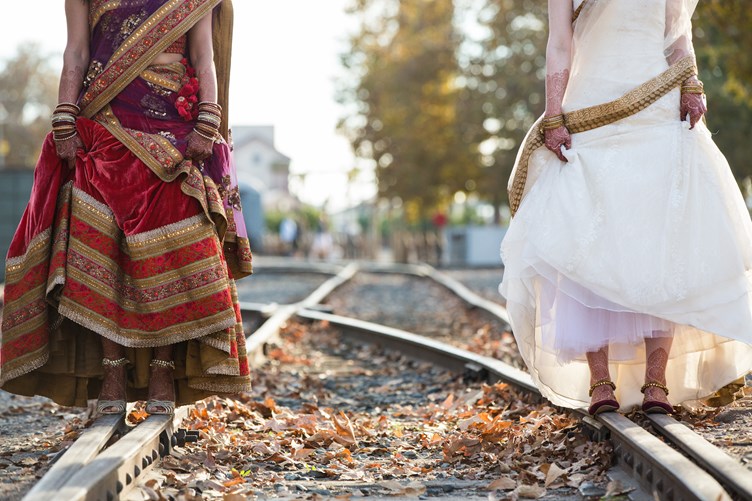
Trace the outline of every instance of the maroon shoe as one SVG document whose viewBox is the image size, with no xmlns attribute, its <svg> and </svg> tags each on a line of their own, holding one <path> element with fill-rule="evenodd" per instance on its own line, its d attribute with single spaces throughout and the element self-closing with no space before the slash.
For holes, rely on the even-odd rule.
<svg viewBox="0 0 752 501">
<path fill-rule="evenodd" d="M 673 406 L 667 403 L 658 401 L 651 400 L 643 401 L 642 409 L 645 414 L 673 414 L 674 412 Z"/>
<path fill-rule="evenodd" d="M 612 399 L 605 399 L 597 402 L 591 405 L 588 409 L 588 413 L 593 416 L 606 412 L 613 412 L 618 410 L 620 406 L 616 400 Z"/>
<path fill-rule="evenodd" d="M 613 412 L 619 409 L 619 402 L 612 398 L 597 401 L 590 406 L 588 410 L 589 414 L 593 416 L 605 412 Z M 592 384 L 589 391 L 589 396 L 592 396 L 595 389 L 601 386 L 610 386 L 613 392 L 616 388 L 615 384 L 611 381 L 607 379 L 603 379 Z"/>
<path fill-rule="evenodd" d="M 673 414 L 674 412 L 673 406 L 670 403 L 657 400 L 648 399 L 643 401 L 642 409 L 645 414 Z M 645 383 L 641 388 L 641 391 L 644 395 L 648 389 L 652 387 L 662 390 L 667 397 L 669 393 L 668 388 L 662 383 L 654 381 L 650 381 Z"/>
</svg>

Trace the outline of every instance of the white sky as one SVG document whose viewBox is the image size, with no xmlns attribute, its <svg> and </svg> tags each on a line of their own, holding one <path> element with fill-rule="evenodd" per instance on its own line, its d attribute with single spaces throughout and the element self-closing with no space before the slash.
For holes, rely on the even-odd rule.
<svg viewBox="0 0 752 501">
<path fill-rule="evenodd" d="M 290 184 L 301 200 L 320 206 L 329 199 L 327 209 L 336 210 L 366 198 L 375 193 L 371 172 L 362 174 L 357 183 L 347 190 L 346 171 L 352 168 L 355 161 L 347 141 L 335 132 L 336 123 L 344 111 L 334 100 L 335 78 L 342 75 L 337 55 L 344 50 L 347 30 L 352 24 L 344 13 L 345 0 L 234 0 L 235 22 L 231 92 L 231 124 L 236 125 L 272 124 L 276 127 L 276 148 L 292 159 L 291 170 L 293 174 L 306 173 L 304 186 L 295 176 Z M 61 54 L 65 44 L 64 0 L 33 0 L 15 1 L 3 0 L 3 25 L 0 31 L 0 59 L 6 59 L 14 54 L 17 46 L 27 42 L 38 42 L 44 51 Z"/>
</svg>

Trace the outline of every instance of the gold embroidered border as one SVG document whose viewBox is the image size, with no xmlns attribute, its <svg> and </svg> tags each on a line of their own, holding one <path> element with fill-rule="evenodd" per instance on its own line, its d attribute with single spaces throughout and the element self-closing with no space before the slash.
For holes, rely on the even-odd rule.
<svg viewBox="0 0 752 501">
<path fill-rule="evenodd" d="M 32 353 L 27 354 L 10 361 L 3 363 L 3 369 L 0 375 L 0 387 L 4 385 L 8 381 L 12 380 L 32 371 L 40 368 L 46 364 L 49 358 L 49 352 L 44 347 Z"/>
<path fill-rule="evenodd" d="M 173 29 L 166 33 L 149 47 L 136 61 L 130 62 L 130 66 L 105 87 L 100 94 L 93 98 L 87 103 L 83 103 L 83 109 L 80 115 L 90 118 L 100 110 L 116 96 L 145 69 L 149 66 L 156 56 L 160 54 L 178 38 L 184 34 L 197 22 L 211 11 L 222 0 L 207 0 L 186 16 L 180 24 L 180 29 Z M 121 64 L 126 64 L 121 59 L 126 53 L 157 25 L 165 20 L 169 14 L 187 0 L 170 0 L 141 25 L 118 49 L 109 60 L 103 73 L 99 75 L 98 80 L 115 66 L 116 61 Z M 91 85 L 94 87 L 96 81 Z"/>
<path fill-rule="evenodd" d="M 159 86 L 174 92 L 178 92 L 182 85 L 178 82 L 174 82 L 162 76 L 158 73 L 147 69 L 142 72 L 140 76 L 142 79 L 148 82 Z"/>
<path fill-rule="evenodd" d="M 244 392 L 248 392 L 252 390 L 250 376 L 229 376 L 226 378 L 193 378 L 188 386 L 194 389 L 212 392 L 212 393 L 237 394 Z"/>
<path fill-rule="evenodd" d="M 6 281 L 12 283 L 23 277 L 18 275 L 19 271 L 25 272 L 27 268 L 32 267 L 38 264 L 47 257 L 47 252 L 51 237 L 51 228 L 48 228 L 41 232 L 31 239 L 24 254 L 23 255 L 7 259 L 6 264 Z"/>
<path fill-rule="evenodd" d="M 109 285 L 76 268 L 70 267 L 68 273 L 68 277 L 84 285 L 109 301 L 116 302 L 124 311 L 134 314 L 150 314 L 159 313 L 189 301 L 199 300 L 215 294 L 227 288 L 226 279 L 221 279 L 205 285 L 175 294 L 171 296 L 145 303 L 132 300 L 119 293 Z"/>
<path fill-rule="evenodd" d="M 90 11 L 89 16 L 90 30 L 93 31 L 103 15 L 107 12 L 114 9 L 118 8 L 121 4 L 121 0 L 111 0 L 103 3 L 99 6 L 92 5 L 93 10 Z"/>
<path fill-rule="evenodd" d="M 36 330 L 45 325 L 48 319 L 46 312 L 47 309 L 45 305 L 45 308 L 35 315 L 22 322 L 17 324 L 10 328 L 3 329 L 2 336 L 7 341 Z M 9 318 L 10 315 L 4 313 L 5 318 Z M 28 304 L 23 304 L 24 308 L 28 307 Z"/>
<path fill-rule="evenodd" d="M 219 259 L 215 256 L 211 256 L 189 264 L 177 270 L 172 270 L 142 278 L 135 278 L 124 273 L 121 278 L 124 284 L 129 287 L 147 288 L 157 286 L 161 284 L 174 281 L 189 275 L 197 273 L 203 269 L 209 269 L 213 268 L 219 264 Z M 70 250 L 82 255 L 96 264 L 114 273 L 120 273 L 122 269 L 119 264 L 106 255 L 102 254 L 83 243 L 77 240 L 73 239 L 70 246 Z"/>
<path fill-rule="evenodd" d="M 7 318 L 24 309 L 37 298 L 45 296 L 45 284 L 41 282 L 41 284 L 31 289 L 23 294 L 19 297 L 4 306 L 3 316 Z"/>
<path fill-rule="evenodd" d="M 115 240 L 119 237 L 117 224 L 112 210 L 105 204 L 97 200 L 92 196 L 79 188 L 73 188 L 72 203 L 73 207 L 72 212 L 75 214 L 79 210 L 83 210 L 86 215 L 94 216 L 92 220 L 87 217 L 81 217 L 82 220 L 90 224 L 103 233 Z"/>
<path fill-rule="evenodd" d="M 101 124 L 117 139 L 152 170 L 161 180 L 168 182 L 172 181 L 183 171 L 179 168 L 175 168 L 173 173 L 168 173 L 166 167 L 143 145 L 132 136 L 119 122 L 119 121 L 108 105 L 102 112 L 98 113 L 94 120 Z M 157 134 L 142 133 L 159 144 L 163 148 L 164 152 L 172 158 L 173 167 L 182 162 L 183 158 L 182 154 L 165 138 Z"/>
<path fill-rule="evenodd" d="M 209 334 L 231 327 L 235 322 L 235 316 L 234 311 L 228 310 L 223 311 L 209 317 L 174 325 L 161 330 L 147 333 L 143 331 L 134 329 L 124 329 L 111 320 L 82 307 L 76 303 L 63 297 L 58 308 L 58 312 L 65 317 L 123 346 L 136 348 L 161 346 L 203 337 Z"/>
<path fill-rule="evenodd" d="M 669 69 L 629 92 L 620 98 L 610 102 L 573 111 L 564 115 L 565 123 L 570 133 L 583 132 L 607 125 L 635 114 L 651 105 L 697 72 L 693 56 L 688 56 L 673 64 Z M 510 208 L 513 216 L 521 204 L 527 179 L 528 163 L 534 151 L 543 146 L 544 140 L 540 127 L 542 116 L 534 124 L 529 132 L 523 145 L 518 163 L 515 167 L 515 174 L 509 194 Z"/>
<path fill-rule="evenodd" d="M 209 227 L 210 223 L 205 218 L 203 214 L 198 214 L 187 219 L 173 223 L 149 231 L 125 237 L 130 248 L 139 247 L 149 247 L 167 240 L 171 240 L 180 236 L 194 231 L 203 226 Z"/>
</svg>

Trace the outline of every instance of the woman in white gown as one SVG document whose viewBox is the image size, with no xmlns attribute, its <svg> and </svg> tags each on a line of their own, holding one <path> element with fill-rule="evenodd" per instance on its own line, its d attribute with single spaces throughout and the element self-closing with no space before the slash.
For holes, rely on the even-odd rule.
<svg viewBox="0 0 752 501">
<path fill-rule="evenodd" d="M 705 111 L 702 85 L 697 79 L 691 36 L 691 17 L 698 0 L 549 0 L 549 41 L 547 50 L 546 113 L 529 132 L 510 180 L 510 202 L 515 215 L 501 247 L 505 270 L 501 286 L 520 351 L 544 397 L 564 407 L 589 407 L 591 414 L 641 405 L 646 412 L 671 412 L 668 395 L 674 403 L 704 397 L 748 372 L 752 366 L 752 228 L 749 213 L 727 163 L 701 119 Z"/>
</svg>

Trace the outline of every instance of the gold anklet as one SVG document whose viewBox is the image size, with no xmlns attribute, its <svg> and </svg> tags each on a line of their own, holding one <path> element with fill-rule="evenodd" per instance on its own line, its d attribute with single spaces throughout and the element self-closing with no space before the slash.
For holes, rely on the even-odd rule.
<svg viewBox="0 0 752 501">
<path fill-rule="evenodd" d="M 665 385 L 658 382 L 647 382 L 641 386 L 640 392 L 644 394 L 647 389 L 651 387 L 659 388 L 663 390 L 664 392 L 667 397 L 669 393 L 669 389 Z"/>
<path fill-rule="evenodd" d="M 589 395 L 587 396 L 592 396 L 594 390 L 598 387 L 607 385 L 611 387 L 612 391 L 616 389 L 616 385 L 610 380 L 608 379 L 604 379 L 596 382 L 591 385 L 589 391 Z"/>
<path fill-rule="evenodd" d="M 125 366 L 129 362 L 127 358 L 124 357 L 119 359 L 113 360 L 107 358 L 103 358 L 102 361 L 102 365 L 105 367 L 120 367 Z"/>
</svg>

